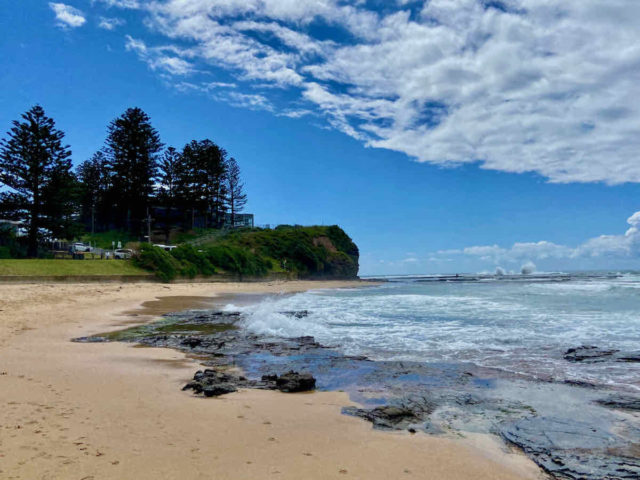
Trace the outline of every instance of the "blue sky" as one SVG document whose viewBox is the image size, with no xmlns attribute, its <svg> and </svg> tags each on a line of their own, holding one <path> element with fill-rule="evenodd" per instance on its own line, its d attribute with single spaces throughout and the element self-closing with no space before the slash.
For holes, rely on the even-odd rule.
<svg viewBox="0 0 640 480">
<path fill-rule="evenodd" d="M 66 133 L 77 164 L 103 145 L 107 123 L 132 105 L 146 110 L 165 143 L 179 148 L 192 139 L 210 138 L 227 149 L 240 162 L 256 223 L 340 224 L 361 247 L 361 273 L 378 274 L 513 270 L 530 261 L 541 270 L 640 268 L 640 197 L 640 32 L 640 4 L 632 1 L 476 0 L 384 1 L 296 0 L 70 0 L 63 2 L 0 0 L 0 130 L 3 136 L 13 119 L 38 102 Z"/>
</svg>

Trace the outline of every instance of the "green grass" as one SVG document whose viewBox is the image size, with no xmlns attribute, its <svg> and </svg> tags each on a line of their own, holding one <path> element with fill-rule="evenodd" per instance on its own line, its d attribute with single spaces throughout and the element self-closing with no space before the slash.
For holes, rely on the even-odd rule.
<svg viewBox="0 0 640 480">
<path fill-rule="evenodd" d="M 5 276 L 61 276 L 76 275 L 81 276 L 104 275 L 124 276 L 129 275 L 150 275 L 150 273 L 133 265 L 130 261 L 120 260 L 66 260 L 32 259 L 19 260 L 7 259 L 0 259 L 0 275 Z"/>
</svg>

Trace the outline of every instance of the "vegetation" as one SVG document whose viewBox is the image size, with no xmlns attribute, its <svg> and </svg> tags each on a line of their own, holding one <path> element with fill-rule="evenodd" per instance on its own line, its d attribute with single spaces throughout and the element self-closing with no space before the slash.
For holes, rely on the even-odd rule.
<svg viewBox="0 0 640 480">
<path fill-rule="evenodd" d="M 154 272 L 157 277 L 166 282 L 173 280 L 181 272 L 181 265 L 174 257 L 164 250 L 158 247 L 153 246 L 150 244 L 142 244 L 138 253 L 133 261 L 134 265 L 149 271 Z"/>
<path fill-rule="evenodd" d="M 136 275 L 149 275 L 148 272 L 137 267 L 130 262 L 119 260 L 88 260 L 84 261 L 70 260 L 36 259 L 14 260 L 16 259 L 0 259 L 0 275 L 5 276 L 61 276 L 78 275 L 82 276 L 103 275 L 125 276 Z"/>
<path fill-rule="evenodd" d="M 81 163 L 74 173 L 71 169 L 71 150 L 63 144 L 64 133 L 56 128 L 53 119 L 47 117 L 42 107 L 36 105 L 22 116 L 22 121 L 15 121 L 6 138 L 0 142 L 0 219 L 20 221 L 27 230 L 26 255 L 33 258 L 39 256 L 39 246 L 54 239 L 74 240 L 86 232 L 93 235 L 114 230 L 122 232 L 124 237 L 141 240 L 155 228 L 162 229 L 168 242 L 171 231 L 199 228 L 221 228 L 227 221 L 229 211 L 232 223 L 247 201 L 237 161 L 227 155 L 227 151 L 208 139 L 190 142 L 180 151 L 170 146 L 163 152 L 163 144 L 148 115 L 139 108 L 130 108 L 109 124 L 105 145 L 89 159 Z M 12 249 L 3 249 L 3 255 L 11 254 Z"/>
<path fill-rule="evenodd" d="M 218 244 L 206 248 L 203 253 L 212 264 L 227 272 L 237 274 L 241 276 L 255 276 L 257 277 L 266 275 L 272 269 L 272 262 L 269 260 L 247 249 L 244 249 L 237 246 L 226 244 Z"/>
<path fill-rule="evenodd" d="M 275 272 L 306 278 L 354 278 L 358 271 L 358 248 L 338 226 L 322 227 L 280 226 L 273 230 L 266 229 L 222 230 L 223 226 L 235 227 L 237 216 L 248 203 L 238 164 L 224 149 L 208 139 L 191 141 L 181 150 L 164 146 L 148 115 L 139 108 L 130 108 L 109 124 L 105 145 L 90 158 L 79 165 L 74 173 L 71 169 L 71 150 L 63 143 L 64 135 L 39 105 L 25 113 L 0 143 L 0 219 L 16 221 L 29 232 L 25 240 L 17 235 L 16 223 L 0 222 L 0 259 L 51 256 L 43 247 L 55 240 L 74 240 L 80 238 L 98 248 L 109 249 L 119 244 L 137 251 L 132 262 L 78 262 L 72 267 L 63 267 L 62 261 L 26 263 L 24 267 L 44 276 L 55 270 L 67 274 L 91 274 L 95 272 L 150 271 L 165 282 L 180 277 L 210 276 L 219 273 L 258 277 Z M 162 230 L 168 243 L 171 237 L 183 244 L 169 252 L 149 244 L 154 229 Z"/>
<path fill-rule="evenodd" d="M 117 228 L 124 229 L 129 232 L 141 234 L 144 230 L 144 226 L 155 190 L 155 180 L 157 176 L 157 164 L 158 154 L 163 147 L 158 133 L 152 126 L 149 118 L 140 108 L 129 108 L 121 116 L 110 123 L 105 148 L 107 159 L 105 164 L 110 174 L 110 197 L 113 202 L 111 221 Z"/>
<path fill-rule="evenodd" d="M 54 120 L 46 116 L 43 108 L 37 105 L 21 116 L 23 121 L 15 121 L 7 139 L 0 141 L 0 186 L 4 185 L 8 189 L 0 193 L 0 212 L 3 217 L 24 222 L 27 230 L 27 252 L 29 256 L 36 257 L 38 250 L 38 239 L 41 229 L 47 229 L 54 235 L 70 235 L 72 205 L 69 205 L 68 197 L 73 195 L 75 184 L 71 171 L 70 148 L 63 144 L 64 133 L 57 129 Z"/>
<path fill-rule="evenodd" d="M 282 225 L 273 230 L 255 229 L 230 232 L 205 247 L 214 248 L 225 247 L 250 252 L 268 264 L 271 258 L 284 270 L 295 274 L 301 277 L 319 277 L 352 278 L 357 277 L 359 253 L 357 246 L 339 226 L 319 226 L 307 227 Z"/>
</svg>

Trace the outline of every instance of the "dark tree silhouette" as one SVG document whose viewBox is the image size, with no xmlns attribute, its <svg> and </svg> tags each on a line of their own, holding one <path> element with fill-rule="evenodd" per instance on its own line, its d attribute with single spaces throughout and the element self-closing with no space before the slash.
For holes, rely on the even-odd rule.
<svg viewBox="0 0 640 480">
<path fill-rule="evenodd" d="M 56 128 L 54 120 L 46 116 L 44 109 L 38 104 L 22 115 L 22 121 L 14 121 L 13 126 L 7 134 L 7 138 L 0 141 L 0 182 L 8 189 L 0 194 L 0 209 L 4 216 L 25 222 L 28 231 L 27 244 L 27 254 L 32 257 L 37 256 L 38 239 L 44 229 L 51 228 L 56 222 L 51 220 L 57 215 L 56 206 L 67 202 L 58 195 L 53 195 L 57 190 L 52 186 L 58 182 L 58 188 L 66 189 L 72 182 L 70 152 L 68 145 L 63 145 L 64 133 Z"/>
<path fill-rule="evenodd" d="M 154 182 L 157 175 L 157 156 L 162 147 L 158 133 L 151 125 L 149 116 L 139 108 L 129 108 L 118 118 L 112 121 L 108 128 L 108 135 L 106 143 L 106 151 L 109 167 L 112 173 L 112 193 L 117 226 L 138 234 L 142 232 L 143 222 L 146 217 L 154 191 Z"/>
<path fill-rule="evenodd" d="M 80 194 L 81 218 L 92 234 L 96 232 L 96 223 L 103 225 L 109 221 L 109 207 L 107 199 L 107 193 L 110 188 L 110 176 L 107 166 L 107 159 L 105 155 L 102 151 L 97 151 L 90 159 L 86 160 L 77 167 L 76 174 L 80 182 Z"/>
<path fill-rule="evenodd" d="M 235 158 L 231 157 L 226 163 L 226 172 L 225 181 L 226 185 L 228 209 L 231 217 L 231 224 L 234 228 L 236 224 L 236 215 L 242 211 L 247 202 L 247 196 L 244 190 L 244 185 L 241 179 L 239 166 Z"/>
<path fill-rule="evenodd" d="M 223 225 L 227 206 L 225 177 L 226 171 L 226 151 L 210 140 L 194 141 L 184 147 L 182 154 L 185 169 L 187 173 L 182 184 L 181 193 L 192 213 L 192 226 L 197 211 L 205 217 L 205 227 L 213 226 L 218 228 Z"/>
<path fill-rule="evenodd" d="M 168 241 L 170 232 L 175 216 L 172 211 L 179 206 L 180 202 L 179 192 L 184 189 L 184 185 L 186 172 L 183 164 L 182 155 L 173 147 L 168 147 L 158 164 L 159 168 L 158 186 L 157 199 L 160 205 L 164 210 L 163 228 L 165 236 L 165 241 Z"/>
<path fill-rule="evenodd" d="M 42 225 L 52 239 L 72 239 L 81 235 L 85 229 L 78 220 L 81 209 L 80 202 L 82 188 L 75 175 L 69 170 L 62 169 L 54 171 L 50 181 L 46 183 L 43 189 L 43 198 L 45 198 L 43 205 L 44 220 Z"/>
</svg>

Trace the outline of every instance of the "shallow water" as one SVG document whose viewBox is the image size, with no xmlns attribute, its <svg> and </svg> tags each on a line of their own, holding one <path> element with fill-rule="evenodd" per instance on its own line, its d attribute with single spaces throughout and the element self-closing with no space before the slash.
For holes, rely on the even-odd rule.
<svg viewBox="0 0 640 480">
<path fill-rule="evenodd" d="M 581 381 L 633 392 L 640 391 L 640 364 L 607 362 L 594 364 L 570 363 L 562 357 L 568 348 L 585 344 L 631 351 L 640 350 L 640 275 L 635 273 L 582 273 L 578 274 L 548 274 L 525 276 L 396 277 L 380 287 L 333 291 L 316 291 L 281 297 L 270 297 L 257 304 L 245 306 L 227 305 L 226 309 L 242 311 L 245 315 L 242 325 L 255 333 L 286 337 L 313 335 L 320 343 L 333 345 L 347 355 L 364 355 L 376 360 L 407 360 L 421 362 L 467 362 L 537 379 L 561 381 Z M 290 310 L 308 310 L 310 315 L 301 319 L 281 314 Z"/>
</svg>

